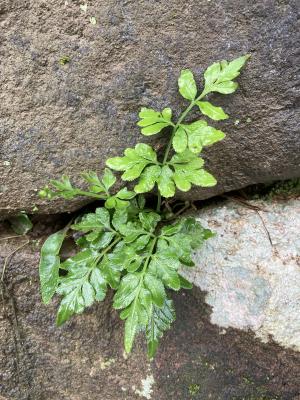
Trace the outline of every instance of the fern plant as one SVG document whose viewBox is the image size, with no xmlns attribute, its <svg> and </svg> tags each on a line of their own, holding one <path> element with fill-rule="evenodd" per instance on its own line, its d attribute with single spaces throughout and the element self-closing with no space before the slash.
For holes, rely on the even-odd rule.
<svg viewBox="0 0 300 400">
<path fill-rule="evenodd" d="M 159 340 L 175 319 L 175 312 L 172 301 L 168 298 L 167 289 L 177 291 L 183 288 L 188 289 L 193 286 L 179 273 L 181 266 L 189 268 L 193 266 L 192 253 L 214 234 L 203 227 L 192 217 L 176 217 L 180 212 L 173 213 L 170 200 L 177 190 L 188 192 L 192 186 L 210 187 L 216 185 L 216 178 L 203 168 L 205 162 L 199 155 L 204 147 L 209 146 L 223 139 L 226 135 L 203 119 L 192 122 L 186 122 L 189 113 L 196 106 L 204 116 L 215 121 L 223 120 L 229 117 L 221 108 L 212 104 L 204 97 L 213 92 L 231 95 L 239 85 L 234 81 L 249 56 L 245 55 L 230 62 L 224 61 L 213 63 L 204 73 L 204 90 L 199 94 L 192 71 L 188 69 L 181 71 L 178 81 L 179 93 L 190 103 L 175 122 L 170 108 L 164 108 L 161 112 L 145 107 L 140 110 L 138 122 L 142 135 L 149 136 L 161 133 L 170 137 L 163 154 L 156 152 L 149 144 L 139 143 L 133 148 L 127 148 L 123 156 L 110 158 L 106 162 L 107 168 L 101 178 L 93 171 L 81 175 L 89 187 L 85 189 L 74 187 L 67 176 L 54 180 L 39 193 L 41 197 L 51 199 L 59 197 L 71 199 L 79 195 L 103 201 L 95 212 L 82 215 L 62 230 L 50 236 L 42 246 L 39 270 L 43 303 L 48 304 L 55 293 L 62 297 L 55 322 L 60 326 L 73 315 L 81 313 L 95 302 L 103 301 L 109 288 L 114 290 L 113 308 L 120 311 L 120 318 L 125 321 L 124 343 L 126 352 L 131 351 L 136 334 L 143 330 L 147 341 L 149 358 L 155 355 Z M 72 235 L 79 251 L 67 260 L 61 260 L 59 255 L 62 244 L 67 235 Z M 112 170 L 122 172 L 121 179 L 125 181 L 136 181 L 132 191 L 125 187 L 116 192 L 113 188 L 117 179 Z M 153 210 L 146 201 L 144 194 L 153 190 L 157 197 L 157 205 Z"/>
</svg>

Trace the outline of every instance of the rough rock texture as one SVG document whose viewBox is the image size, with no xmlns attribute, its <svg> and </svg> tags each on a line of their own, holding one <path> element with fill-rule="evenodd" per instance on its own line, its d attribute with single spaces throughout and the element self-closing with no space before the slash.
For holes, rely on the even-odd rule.
<svg viewBox="0 0 300 400">
<path fill-rule="evenodd" d="M 300 354 L 280 347 L 274 343 L 263 344 L 251 334 L 233 329 L 224 330 L 209 322 L 210 311 L 203 301 L 200 291 L 186 292 L 174 296 L 177 313 L 177 320 L 172 329 L 163 339 L 157 356 L 153 362 L 146 361 L 145 344 L 139 339 L 129 359 L 123 357 L 123 325 L 116 312 L 111 312 L 110 299 L 93 307 L 82 315 L 74 318 L 62 328 L 56 328 L 54 324 L 55 304 L 45 307 L 40 300 L 38 278 L 38 246 L 34 239 L 41 236 L 41 228 L 49 234 L 41 224 L 36 224 L 30 244 L 16 252 L 7 265 L 0 307 L 0 400 L 141 400 L 145 399 L 160 400 L 201 400 L 205 399 L 222 400 L 299 400 Z M 5 258 L 24 243 L 24 239 L 2 240 L 11 233 L 0 229 L 0 274 Z M 52 229 L 59 229 L 59 224 Z"/>
<path fill-rule="evenodd" d="M 216 232 L 217 236 L 206 243 L 204 248 L 194 256 L 198 267 L 183 273 L 199 287 L 207 293 L 205 300 L 212 308 L 211 322 L 225 328 L 232 327 L 246 330 L 250 328 L 257 336 L 266 342 L 271 337 L 277 342 L 284 346 L 300 350 L 300 199 L 292 199 L 285 202 L 276 202 L 250 201 L 248 206 L 231 201 L 224 202 L 217 206 L 211 206 L 199 212 L 199 220 Z M 259 207 L 257 210 L 248 207 Z"/>
<path fill-rule="evenodd" d="M 298 1 L 194 0 L 187 2 L 181 0 L 89 1 L 86 14 L 81 10 L 79 1 L 45 0 L 2 0 L 0 4 L 1 53 L 0 136 L 0 211 L 2 215 L 22 210 L 31 211 L 36 203 L 41 213 L 78 208 L 83 202 L 42 204 L 35 192 L 51 178 L 56 178 L 65 172 L 76 178 L 83 169 L 101 169 L 108 156 L 120 154 L 126 146 L 132 146 L 140 139 L 135 123 L 140 106 L 145 105 L 159 108 L 170 104 L 177 113 L 186 105 L 178 94 L 176 81 L 181 68 L 188 67 L 194 70 L 199 82 L 204 69 L 212 62 L 224 58 L 229 59 L 251 52 L 252 58 L 239 80 L 241 89 L 232 96 L 214 95 L 214 103 L 224 106 L 232 118 L 218 125 L 229 133 L 226 140 L 205 152 L 208 168 L 218 177 L 219 185 L 210 191 L 195 190 L 190 196 L 199 199 L 255 183 L 299 175 L 300 141 L 298 127 L 297 109 L 299 77 L 297 73 L 299 62 L 296 50 L 299 46 Z M 71 60 L 64 65 L 59 64 L 66 55 Z M 92 16 L 96 17 L 96 26 L 89 21 Z"/>
</svg>

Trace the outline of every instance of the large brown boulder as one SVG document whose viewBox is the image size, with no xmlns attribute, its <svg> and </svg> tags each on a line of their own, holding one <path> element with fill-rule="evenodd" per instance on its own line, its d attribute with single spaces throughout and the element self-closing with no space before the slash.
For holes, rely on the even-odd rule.
<svg viewBox="0 0 300 400">
<path fill-rule="evenodd" d="M 298 129 L 297 106 L 299 32 L 297 22 L 298 1 L 208 1 L 204 0 L 118 1 L 110 0 L 89 2 L 86 12 L 80 8 L 80 1 L 43 0 L 31 1 L 9 0 L 0 3 L 1 51 L 0 78 L 1 82 L 0 167 L 0 214 L 14 213 L 21 209 L 29 212 L 37 205 L 41 213 L 75 209 L 82 205 L 83 201 L 51 203 L 39 201 L 36 191 L 51 178 L 57 178 L 64 172 L 76 178 L 82 170 L 91 169 L 101 170 L 107 157 L 122 153 L 123 149 L 142 139 L 136 126 L 137 112 L 142 105 L 160 108 L 169 104 L 177 114 L 185 106 L 185 102 L 178 94 L 176 82 L 180 69 L 188 67 L 194 71 L 201 85 L 203 70 L 215 60 L 234 58 L 242 54 L 251 53 L 252 57 L 239 79 L 241 89 L 232 96 L 214 95 L 214 102 L 224 107 L 231 116 L 230 120 L 217 124 L 228 133 L 226 140 L 205 151 L 208 169 L 215 174 L 219 182 L 217 186 L 209 190 L 195 190 L 185 196 L 196 200 L 255 183 L 297 176 L 300 171 L 300 137 Z"/>
</svg>

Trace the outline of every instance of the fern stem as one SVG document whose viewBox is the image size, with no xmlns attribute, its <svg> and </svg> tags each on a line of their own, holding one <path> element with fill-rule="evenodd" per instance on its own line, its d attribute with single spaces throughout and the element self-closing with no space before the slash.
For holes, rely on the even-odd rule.
<svg viewBox="0 0 300 400">
<path fill-rule="evenodd" d="M 197 101 L 201 100 L 207 93 L 204 91 L 194 100 L 193 100 L 183 113 L 182 113 L 177 122 L 175 126 L 173 127 L 171 136 L 167 147 L 166 150 L 162 164 L 164 165 L 166 162 L 168 158 L 172 143 L 174 135 L 178 127 L 183 121 L 185 118 L 195 105 Z"/>
<path fill-rule="evenodd" d="M 152 244 L 147 257 L 145 261 L 144 266 L 142 272 L 142 280 L 144 276 L 150 260 L 153 253 L 153 251 L 157 242 L 158 238 L 159 237 L 155 237 L 153 240 Z"/>
<path fill-rule="evenodd" d="M 86 196 L 92 198 L 94 198 L 100 200 L 106 200 L 108 196 L 98 195 L 94 193 L 85 191 L 78 189 L 77 192 L 78 195 Z"/>
<path fill-rule="evenodd" d="M 103 258 L 104 255 L 112 248 L 123 239 L 122 238 L 119 234 L 119 237 L 118 237 L 107 247 L 95 258 L 95 265 L 97 265 L 100 259 Z"/>
<path fill-rule="evenodd" d="M 161 195 L 159 191 L 158 190 L 157 203 L 156 211 L 159 212 L 160 212 L 161 204 Z"/>
<path fill-rule="evenodd" d="M 207 94 L 204 89 L 204 91 L 194 100 L 190 102 L 190 104 L 180 116 L 177 122 L 173 127 L 170 139 L 167 146 L 162 163 L 163 167 L 166 163 L 168 159 L 172 144 L 173 139 L 176 131 L 179 126 L 183 121 L 192 109 L 196 104 L 196 102 L 200 100 Z M 161 196 L 159 192 L 158 191 L 157 206 L 156 211 L 159 212 L 161 207 Z"/>
<path fill-rule="evenodd" d="M 158 239 L 158 237 L 155 237 L 152 242 L 152 244 L 147 257 L 144 263 L 144 264 L 143 268 L 141 272 L 140 279 L 138 286 L 137 293 L 134 300 L 133 305 L 133 314 L 135 311 L 136 303 L 140 293 L 140 289 L 141 290 L 144 278 L 145 275 L 152 255 L 156 244 Z"/>
<path fill-rule="evenodd" d="M 174 135 L 177 129 L 180 124 L 185 118 L 191 110 L 194 107 L 195 103 L 198 99 L 197 99 L 193 101 L 192 101 L 188 107 L 186 109 L 181 115 L 178 120 L 175 126 L 173 127 L 171 136 L 168 144 L 166 150 L 162 164 L 165 165 L 166 162 L 168 158 L 172 143 Z"/>
</svg>

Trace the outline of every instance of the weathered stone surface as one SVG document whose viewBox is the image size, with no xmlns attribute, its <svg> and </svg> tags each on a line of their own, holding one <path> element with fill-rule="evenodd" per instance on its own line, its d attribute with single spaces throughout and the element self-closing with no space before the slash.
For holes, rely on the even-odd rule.
<svg viewBox="0 0 300 400">
<path fill-rule="evenodd" d="M 183 273 L 199 287 L 207 293 L 205 300 L 212 307 L 211 322 L 225 328 L 232 327 L 246 330 L 250 328 L 260 338 L 264 341 L 268 341 L 271 337 L 278 343 L 284 346 L 300 350 L 300 199 L 292 199 L 285 202 L 275 202 L 251 201 L 248 205 L 259 207 L 258 211 L 232 201 L 228 201 L 216 206 L 211 206 L 199 213 L 199 220 L 217 233 L 216 237 L 208 241 L 203 249 L 194 256 L 198 267 Z"/>
<path fill-rule="evenodd" d="M 38 232 L 32 232 L 30 244 L 16 252 L 6 268 L 4 292 L 0 299 L 0 398 L 7 400 L 127 400 L 213 399 L 218 400 L 258 399 L 271 400 L 296 400 L 299 392 L 300 354 L 280 347 L 274 343 L 263 344 L 248 333 L 233 329 L 224 330 L 209 322 L 210 311 L 203 301 L 203 297 L 199 291 L 185 292 L 174 296 L 177 320 L 172 329 L 163 339 L 157 356 L 152 363 L 146 359 L 144 341 L 138 340 L 130 357 L 123 358 L 123 325 L 116 312 L 111 311 L 111 297 L 102 304 L 97 304 L 82 315 L 74 318 L 62 328 L 56 328 L 54 324 L 56 304 L 45 306 L 41 304 L 38 281 L 38 247 L 33 239 L 41 236 L 41 228 L 45 229 L 39 223 Z M 27 241 L 21 239 L 2 240 L 12 232 L 0 231 L 0 275 L 6 257 Z"/>
<path fill-rule="evenodd" d="M 194 190 L 188 197 L 199 199 L 255 183 L 299 175 L 300 139 L 297 127 L 298 66 L 299 28 L 297 24 L 298 1 L 269 1 L 257 2 L 226 0 L 200 1 L 164 0 L 136 1 L 96 0 L 89 2 L 86 15 L 79 7 L 80 1 L 42 0 L 2 0 L 0 7 L 1 41 L 0 148 L 0 213 L 5 214 L 23 210 L 30 211 L 37 203 L 40 213 L 78 208 L 83 202 L 42 204 L 35 192 L 51 178 L 57 178 L 64 172 L 78 178 L 80 171 L 87 169 L 101 170 L 108 156 L 120 154 L 125 147 L 134 145 L 141 138 L 135 125 L 138 110 L 142 104 L 159 108 L 170 104 L 177 113 L 186 105 L 177 93 L 176 80 L 181 68 L 188 67 L 194 70 L 199 82 L 204 69 L 215 60 L 228 59 L 250 52 L 252 57 L 239 80 L 241 89 L 232 96 L 214 95 L 214 102 L 224 107 L 233 118 L 218 125 L 228 133 L 226 140 L 205 152 L 208 168 L 218 177 L 219 185 L 211 190 Z M 63 66 L 58 62 L 67 55 L 71 60 Z M 90 16 L 96 16 L 97 25 L 90 24 Z"/>
</svg>

